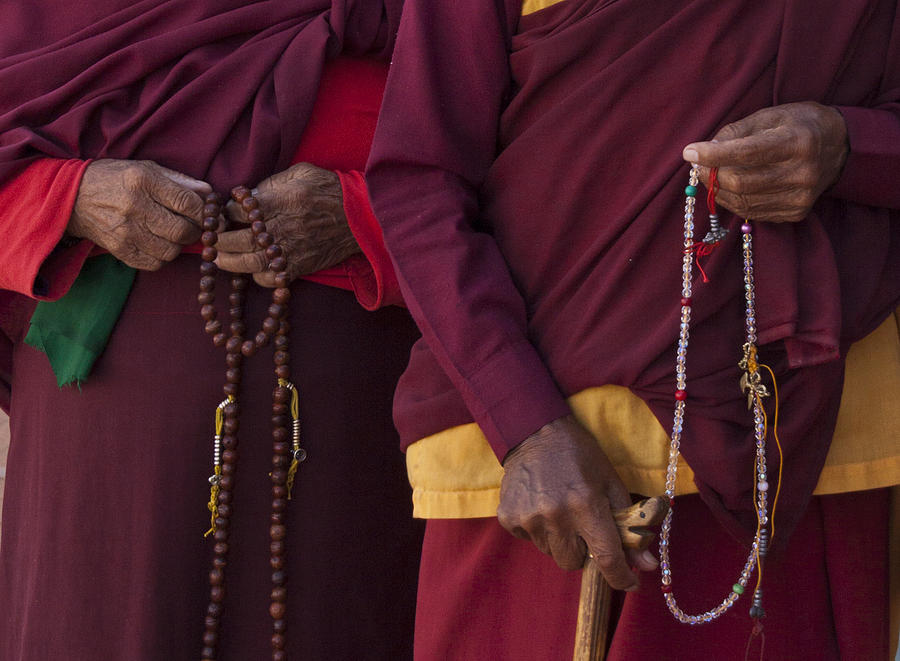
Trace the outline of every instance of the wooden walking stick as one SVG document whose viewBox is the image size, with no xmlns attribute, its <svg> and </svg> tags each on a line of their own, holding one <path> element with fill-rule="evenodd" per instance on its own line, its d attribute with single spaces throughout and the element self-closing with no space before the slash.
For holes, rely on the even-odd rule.
<svg viewBox="0 0 900 661">
<path fill-rule="evenodd" d="M 573 661 L 603 661 L 606 649 L 608 629 L 611 590 L 592 557 L 588 555 L 583 571 Z M 659 496 L 641 501 L 625 509 L 614 512 L 614 516 L 624 547 L 635 549 L 647 549 L 655 534 L 647 527 L 659 525 L 668 511 L 668 504 L 663 497 Z"/>
</svg>

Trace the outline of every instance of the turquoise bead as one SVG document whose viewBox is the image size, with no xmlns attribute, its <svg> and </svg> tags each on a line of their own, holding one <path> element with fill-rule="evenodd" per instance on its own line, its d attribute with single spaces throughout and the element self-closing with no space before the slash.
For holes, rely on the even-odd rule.
<svg viewBox="0 0 900 661">
<path fill-rule="evenodd" d="M 696 195 L 697 191 L 697 187 L 692 185 L 688 185 L 685 189 L 685 195 L 691 197 L 697 196 Z"/>
<path fill-rule="evenodd" d="M 743 586 L 742 586 L 738 583 L 737 583 L 733 585 L 733 592 L 739 595 L 743 594 L 744 590 Z"/>
</svg>

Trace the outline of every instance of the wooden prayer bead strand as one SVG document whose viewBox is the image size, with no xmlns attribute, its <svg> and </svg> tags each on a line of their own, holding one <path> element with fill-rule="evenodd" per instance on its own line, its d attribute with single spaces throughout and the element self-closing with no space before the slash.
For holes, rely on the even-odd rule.
<svg viewBox="0 0 900 661">
<path fill-rule="evenodd" d="M 285 318 L 290 297 L 289 283 L 283 251 L 268 233 L 257 201 L 245 186 L 232 190 L 232 197 L 245 211 L 258 246 L 264 250 L 269 268 L 276 273 L 272 301 L 261 329 L 252 340 L 247 340 L 243 309 L 249 280 L 244 274 L 231 277 L 232 290 L 229 296 L 230 337 L 224 333 L 215 308 L 216 243 L 221 203 L 215 194 L 207 195 L 202 228 L 201 292 L 198 296 L 206 332 L 213 335 L 214 344 L 226 348 L 226 378 L 223 390 L 228 400 L 223 410 L 221 466 L 213 525 L 215 544 L 210 579 L 210 602 L 207 609 L 201 657 L 205 661 L 215 661 L 219 627 L 225 597 L 224 572 L 227 564 L 228 532 L 232 508 L 232 491 L 237 458 L 239 407 L 236 399 L 240 389 L 242 361 L 275 338 L 275 376 L 280 380 L 273 394 L 273 430 L 272 511 L 270 517 L 270 562 L 273 571 L 270 610 L 273 621 L 272 649 L 274 661 L 286 661 L 286 603 L 285 536 L 288 469 L 292 458 L 289 423 L 293 423 L 289 405 L 293 386 L 284 387 L 289 377 L 289 324 Z"/>
</svg>

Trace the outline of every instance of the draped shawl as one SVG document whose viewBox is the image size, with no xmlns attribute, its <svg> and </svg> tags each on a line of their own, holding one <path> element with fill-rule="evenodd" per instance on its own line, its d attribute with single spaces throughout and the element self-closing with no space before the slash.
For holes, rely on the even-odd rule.
<svg viewBox="0 0 900 661">
<path fill-rule="evenodd" d="M 207 182 L 222 193 L 238 184 L 252 184 L 290 165 L 312 109 L 324 63 L 341 53 L 389 58 L 403 0 L 140 0 L 95 0 L 73 3 L 61 0 L 4 3 L 0 34 L 0 185 L 38 157 L 148 159 Z M 0 327 L 19 329 L 31 306 L 7 292 L 0 292 Z M 0 406 L 9 406 L 10 340 L 0 334 Z"/>
</svg>

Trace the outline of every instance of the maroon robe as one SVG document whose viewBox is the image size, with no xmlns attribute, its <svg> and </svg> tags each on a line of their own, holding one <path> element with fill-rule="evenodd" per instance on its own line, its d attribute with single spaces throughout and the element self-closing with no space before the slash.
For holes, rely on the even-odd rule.
<svg viewBox="0 0 900 661">
<path fill-rule="evenodd" d="M 498 0 L 491 11 L 475 2 L 407 4 L 368 170 L 370 190 L 407 302 L 423 333 L 399 386 L 394 415 L 405 443 L 475 419 L 499 458 L 535 429 L 568 411 L 563 397 L 603 383 L 627 386 L 647 402 L 665 428 L 671 429 L 675 386 L 675 344 L 679 325 L 684 192 L 689 168 L 680 158 L 684 144 L 712 137 L 720 127 L 765 107 L 793 101 L 817 101 L 839 107 L 847 121 L 851 151 L 841 181 L 820 199 L 804 223 L 755 226 L 759 354 L 778 374 L 785 467 L 778 517 L 781 540 L 802 512 L 816 481 L 830 442 L 842 385 L 842 350 L 883 321 L 900 299 L 900 25 L 895 1 L 725 3 L 702 0 L 655 3 L 652 10 L 629 0 L 568 0 L 518 19 L 521 2 Z M 723 221 L 733 232 L 704 265 L 712 283 L 695 285 L 687 373 L 688 403 L 681 450 L 692 467 L 703 499 L 733 529 L 755 529 L 752 419 L 737 381 L 744 333 L 739 219 L 725 213 Z"/>
<path fill-rule="evenodd" d="M 125 659 L 132 661 L 198 658 L 207 599 L 211 541 L 206 539 L 214 409 L 222 398 L 223 356 L 201 331 L 196 300 L 199 258 L 185 255 L 156 273 L 140 272 L 109 344 L 82 389 L 58 389 L 45 356 L 22 343 L 30 301 L 0 292 L 0 405 L 11 412 L 11 442 L 0 548 L 0 657 L 6 661 Z M 294 156 L 315 98 L 323 63 L 341 53 L 387 55 L 399 10 L 398 3 L 325 1 L 207 2 L 191 0 L 98 2 L 73 7 L 65 2 L 21 3 L 7 10 L 0 32 L 0 180 L 38 156 L 148 158 L 207 181 L 223 192 L 236 183 L 251 184 L 287 165 Z M 292 376 L 301 393 L 302 442 L 310 455 L 298 474 L 288 518 L 288 650 L 293 659 L 365 658 L 390 660 L 409 657 L 420 528 L 409 517 L 409 492 L 389 415 L 392 389 L 417 332 L 405 312 L 397 308 L 366 313 L 350 293 L 300 281 L 291 285 Z M 269 553 L 271 358 L 263 351 L 243 366 L 240 439 L 220 659 L 261 659 L 269 655 Z M 254 287 L 248 297 L 248 327 L 259 325 L 271 295 Z M 223 299 L 228 280 L 220 275 L 217 290 Z M 361 169 L 362 163 L 335 163 L 334 167 Z"/>
</svg>

